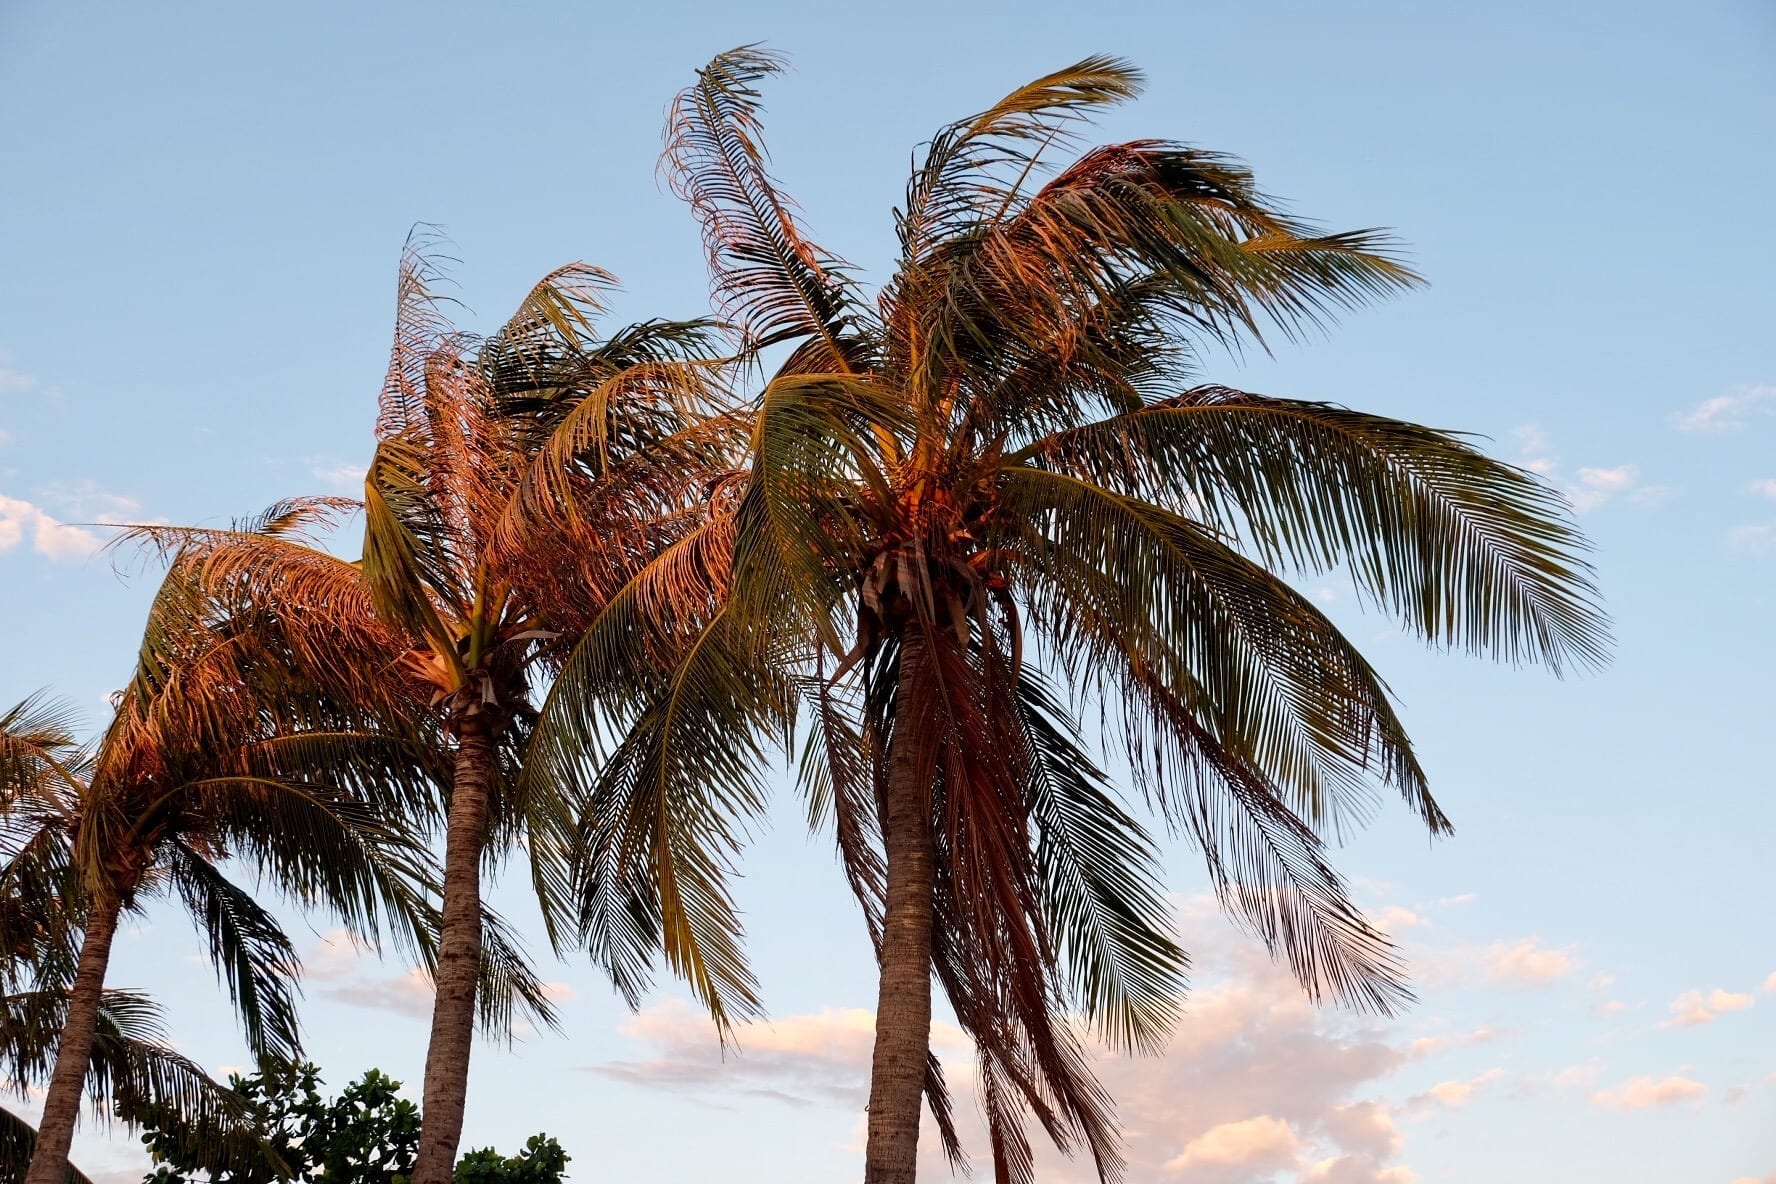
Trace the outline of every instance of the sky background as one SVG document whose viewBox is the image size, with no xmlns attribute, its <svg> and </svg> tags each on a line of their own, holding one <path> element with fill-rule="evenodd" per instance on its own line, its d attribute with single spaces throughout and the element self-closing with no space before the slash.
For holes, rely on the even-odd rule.
<svg viewBox="0 0 1776 1184">
<path fill-rule="evenodd" d="M 1422 650 L 1332 582 L 1310 587 L 1388 677 L 1457 834 L 1431 846 L 1396 807 L 1348 844 L 1339 861 L 1414 963 L 1421 1003 L 1392 1021 L 1316 1010 L 1207 904 L 1192 852 L 1172 849 L 1167 862 L 1195 972 L 1191 1009 L 1164 1057 L 1103 1064 L 1126 1126 L 1133 1182 L 1730 1184 L 1776 1181 L 1776 926 L 1770 902 L 1776 787 L 1770 759 L 1776 563 L 1776 8 L 1767 3 L 1218 4 L 1148 3 L 129 5 L 0 1 L 0 620 L 7 622 L 0 701 L 53 687 L 102 723 L 107 692 L 125 681 L 154 575 L 92 557 L 107 519 L 221 523 L 289 494 L 351 491 L 369 454 L 400 245 L 413 222 L 438 222 L 452 236 L 466 327 L 489 328 L 552 266 L 584 258 L 625 280 L 612 322 L 707 308 L 696 227 L 654 176 L 664 104 L 714 52 L 761 39 L 795 60 L 766 99 L 776 167 L 818 239 L 881 278 L 914 145 L 1028 78 L 1097 51 L 1127 55 L 1148 71 L 1147 95 L 1103 121 L 1101 139 L 1163 136 L 1241 155 L 1298 212 L 1332 227 L 1394 226 L 1432 286 L 1349 318 L 1325 340 L 1213 364 L 1211 379 L 1464 429 L 1566 489 L 1590 535 L 1619 644 L 1613 667 L 1574 682 Z M 564 1141 L 575 1180 L 843 1181 L 857 1177 L 874 969 L 827 842 L 807 839 L 787 789 L 738 886 L 771 1016 L 728 1055 L 670 984 L 631 1017 L 585 962 L 543 963 L 562 1003 L 563 1031 L 477 1051 L 465 1144 L 514 1148 L 539 1129 Z M 307 961 L 310 1050 L 336 1088 L 374 1064 L 418 1088 L 427 985 L 293 918 Z M 119 943 L 111 981 L 150 990 L 170 1008 L 174 1041 L 217 1072 L 244 1058 L 190 923 L 157 909 Z M 127 1137 L 86 1132 L 75 1160 L 104 1184 L 138 1180 L 142 1158 Z M 940 1028 L 939 1048 L 964 1084 L 968 1058 Z M 497 899 L 535 933 L 516 883 Z M 1086 1180 L 1084 1167 L 1055 1163 L 1044 1180 Z"/>
</svg>

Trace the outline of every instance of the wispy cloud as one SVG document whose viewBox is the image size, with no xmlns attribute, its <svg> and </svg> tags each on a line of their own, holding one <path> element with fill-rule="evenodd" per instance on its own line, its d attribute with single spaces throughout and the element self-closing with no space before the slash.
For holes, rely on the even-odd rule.
<svg viewBox="0 0 1776 1184">
<path fill-rule="evenodd" d="M 1776 410 L 1776 386 L 1766 385 L 1742 386 L 1726 393 L 1706 399 L 1675 417 L 1674 424 L 1679 431 L 1700 434 L 1721 434 L 1742 430 L 1757 414 L 1769 414 Z"/>
<path fill-rule="evenodd" d="M 1681 1102 L 1698 1100 L 1707 1093 L 1707 1086 L 1677 1073 L 1660 1079 L 1644 1075 L 1630 1078 L 1612 1088 L 1595 1092 L 1589 1097 L 1593 1105 L 1606 1108 L 1634 1110 L 1673 1105 Z"/>
<path fill-rule="evenodd" d="M 322 937 L 302 958 L 304 980 L 324 985 L 318 993 L 321 997 L 353 1006 L 382 1011 L 410 1018 L 424 1018 L 431 1015 L 435 990 L 428 975 L 416 968 L 393 977 L 381 972 L 381 963 L 372 957 L 343 929 L 335 929 Z"/>
<path fill-rule="evenodd" d="M 1640 506 L 1651 506 L 1667 500 L 1673 491 L 1667 485 L 1642 485 L 1640 468 L 1633 464 L 1622 464 L 1608 467 L 1586 466 L 1578 468 L 1574 477 L 1566 477 L 1548 434 L 1539 424 L 1529 423 L 1514 429 L 1513 435 L 1519 447 L 1518 465 L 1541 476 L 1561 489 L 1577 513 L 1590 513 L 1618 498 L 1624 498 Z"/>
<path fill-rule="evenodd" d="M 365 480 L 366 466 L 358 462 L 328 460 L 320 458 L 307 458 L 303 463 L 307 464 L 312 476 L 334 490 L 344 492 L 361 491 Z"/>
<path fill-rule="evenodd" d="M 1415 1103 L 1436 1102 L 1447 1108 L 1459 1108 L 1466 1105 L 1480 1090 L 1505 1076 L 1504 1069 L 1495 1067 L 1465 1079 L 1455 1079 L 1439 1082 L 1414 1099 Z"/>
<path fill-rule="evenodd" d="M 36 377 L 18 370 L 13 365 L 12 352 L 0 345 L 0 395 L 22 393 L 33 390 L 38 384 Z"/>
<path fill-rule="evenodd" d="M 1669 1006 L 1669 1018 L 1661 1022 L 1660 1027 L 1686 1027 L 1710 1024 L 1722 1014 L 1752 1008 L 1756 1001 L 1750 993 L 1736 993 L 1716 988 L 1706 993 L 1699 989 L 1689 990 L 1677 997 Z"/>
<path fill-rule="evenodd" d="M 1748 491 L 1756 495 L 1776 500 L 1776 478 L 1761 478 L 1751 481 L 1748 485 Z"/>
<path fill-rule="evenodd" d="M 1726 546 L 1729 552 L 1750 555 L 1764 555 L 1776 553 L 1776 524 L 1740 524 L 1729 530 L 1726 537 Z"/>
<path fill-rule="evenodd" d="M 1569 977 L 1581 969 L 1583 962 L 1570 950 L 1546 946 L 1536 936 L 1512 942 L 1495 942 L 1478 953 L 1477 961 L 1487 980 L 1496 984 L 1541 986 Z"/>
<path fill-rule="evenodd" d="M 1393 1074 L 1416 1060 L 1404 1033 L 1313 1007 L 1285 972 L 1272 967 L 1261 951 L 1205 937 L 1196 947 L 1199 981 L 1184 1019 L 1163 1056 L 1119 1056 L 1099 1049 L 1093 1066 L 1112 1099 L 1125 1140 L 1130 1179 L 1189 1184 L 1242 1184 L 1281 1171 L 1323 1184 L 1404 1184 L 1412 1175 L 1394 1162 L 1403 1148 L 1390 1108 L 1373 1096 Z M 646 1008 L 623 1028 L 637 1046 L 637 1056 L 589 1067 L 591 1072 L 640 1087 L 675 1092 L 712 1106 L 763 1097 L 796 1107 L 836 1107 L 852 1114 L 865 1100 L 874 1022 L 869 1010 L 853 1009 L 786 1017 L 741 1029 L 725 1062 L 709 1020 L 683 1003 Z M 973 1093 L 972 1057 L 961 1033 L 940 1025 L 937 1049 L 951 1081 L 963 1142 L 980 1165 L 987 1145 Z M 1087 1184 L 1096 1178 L 1089 1161 L 1065 1160 L 1039 1150 L 1037 1177 L 1053 1184 Z M 920 1141 L 934 1178 L 948 1178 L 934 1137 Z"/>
</svg>

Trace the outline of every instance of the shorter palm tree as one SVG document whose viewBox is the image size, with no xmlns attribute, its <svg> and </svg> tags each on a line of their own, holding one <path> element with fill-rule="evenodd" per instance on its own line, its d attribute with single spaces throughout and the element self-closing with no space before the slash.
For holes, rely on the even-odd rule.
<svg viewBox="0 0 1776 1184">
<path fill-rule="evenodd" d="M 526 764 L 531 728 L 548 708 L 540 694 L 590 620 L 639 565 L 690 530 L 715 472 L 732 450 L 736 423 L 722 412 L 719 340 L 703 322 L 649 321 L 605 335 L 595 325 L 611 276 L 585 264 L 571 264 L 543 278 L 500 332 L 481 342 L 451 327 L 435 294 L 439 275 L 422 236 L 410 242 L 401 262 L 394 341 L 364 494 L 365 534 L 361 560 L 346 560 L 279 531 L 145 528 L 138 533 L 167 549 L 210 592 L 257 606 L 256 643 L 299 676 L 283 692 L 292 703 L 310 695 L 341 704 L 421 744 L 410 773 L 434 787 L 435 796 L 409 805 L 408 816 L 442 830 L 444 851 L 437 987 L 423 1088 L 423 1124 L 414 1184 L 447 1184 L 460 1142 L 477 1008 L 486 1011 L 475 977 L 491 939 L 480 902 L 483 872 L 514 851 L 526 851 L 546 926 L 557 946 L 581 933 L 567 856 L 576 843 L 576 797 L 586 769 L 578 758 Z M 732 951 L 676 963 L 716 1011 L 752 1005 L 751 989 Z M 637 932 L 654 916 L 685 914 L 673 881 L 638 854 Z M 643 971 L 623 949 L 595 947 L 626 994 L 634 999 Z M 316 499 L 297 504 L 325 514 L 356 504 Z M 551 696 L 572 695 L 571 677 L 557 680 Z"/>
<path fill-rule="evenodd" d="M 80 1099 L 97 1066 L 107 1076 L 153 1067 L 116 1058 L 145 1034 L 142 1009 L 104 990 L 112 943 L 123 918 L 155 898 L 174 898 L 193 915 L 236 1008 L 249 1048 L 258 1060 L 291 1058 L 300 1050 L 296 1010 L 298 957 L 276 918 L 223 870 L 230 859 L 241 859 L 300 906 L 323 909 L 367 942 L 388 930 L 402 949 L 423 959 L 430 947 L 430 876 L 425 851 L 393 823 L 385 782 L 363 778 L 376 740 L 338 727 L 339 719 L 280 717 L 254 682 L 265 672 L 239 666 L 240 639 L 253 622 L 236 608 L 196 592 L 185 568 L 174 566 L 156 597 L 132 682 L 118 697 L 113 719 L 95 747 L 74 744 L 65 715 L 31 701 L 5 716 L 0 734 L 0 832 L 10 935 L 40 962 L 35 976 L 53 992 L 20 1004 L 39 1032 L 53 1015 L 60 1019 L 45 1099 L 26 1184 L 63 1184 Z M 78 932 L 77 940 L 43 927 L 29 936 L 29 917 L 55 915 L 58 910 Z"/>
</svg>

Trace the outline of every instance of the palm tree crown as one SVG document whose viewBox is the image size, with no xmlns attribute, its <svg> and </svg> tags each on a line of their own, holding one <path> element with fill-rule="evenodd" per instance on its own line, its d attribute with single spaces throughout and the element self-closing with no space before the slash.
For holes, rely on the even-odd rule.
<svg viewBox="0 0 1776 1184">
<path fill-rule="evenodd" d="M 409 243 L 400 271 L 395 337 L 364 494 L 365 535 L 361 560 L 350 561 L 277 531 L 144 530 L 192 570 L 203 587 L 264 607 L 253 642 L 293 675 L 282 692 L 293 703 L 314 695 L 350 706 L 420 746 L 409 773 L 428 777 L 441 793 L 411 809 L 415 818 L 443 823 L 445 850 L 437 992 L 415 1184 L 443 1184 L 456 1160 L 477 1004 L 477 975 L 501 968 L 536 1014 L 549 1020 L 551 1008 L 508 940 L 489 925 L 479 900 L 482 869 L 523 847 L 550 937 L 559 947 L 581 935 L 574 853 L 584 846 L 576 804 L 582 761 L 526 762 L 526 746 L 545 702 L 539 688 L 562 683 L 561 665 L 590 620 L 644 560 L 689 530 L 733 439 L 733 421 L 722 411 L 719 339 L 704 322 L 646 322 L 601 338 L 595 324 L 612 277 L 583 263 L 562 268 L 540 282 L 501 331 L 482 342 L 454 330 L 443 315 L 436 267 L 423 237 Z M 342 501 L 307 499 L 288 508 L 313 515 L 354 507 Z M 634 997 L 639 967 L 613 962 L 619 984 Z"/>
<path fill-rule="evenodd" d="M 1389 941 L 1362 917 L 1326 856 L 1326 838 L 1366 817 L 1374 785 L 1391 786 L 1434 834 L 1449 830 L 1380 677 L 1288 576 L 1343 568 L 1363 595 L 1429 642 L 1562 669 L 1601 661 L 1607 641 L 1578 536 L 1557 493 L 1448 433 L 1319 403 L 1272 398 L 1201 382 L 1202 349 L 1310 330 L 1338 311 L 1416 283 L 1381 232 L 1324 233 L 1279 212 L 1234 159 L 1156 139 L 1092 148 L 1051 169 L 1091 111 L 1136 94 L 1139 76 L 1120 61 L 1093 58 L 1022 87 L 982 114 L 943 128 L 924 149 L 897 217 L 900 260 L 872 301 L 843 260 L 812 242 L 766 167 L 756 85 L 781 62 L 750 47 L 715 59 L 673 106 L 664 168 L 703 224 L 718 306 L 756 345 L 787 352 L 756 398 L 746 482 L 694 541 L 719 561 L 664 554 L 586 637 L 580 724 L 610 729 L 604 800 L 615 813 L 650 778 L 657 799 L 699 803 L 717 840 L 759 806 L 758 752 L 801 729 L 803 782 L 815 819 L 829 819 L 882 962 L 866 1180 L 911 1182 L 922 1093 L 955 1150 L 942 1078 L 928 1047 L 932 974 L 974 1042 L 998 1178 L 1030 1179 L 1029 1115 L 1063 1148 L 1087 1148 L 1107 1179 L 1120 1171 L 1114 1128 L 1070 1014 L 1083 1015 L 1112 1047 L 1157 1048 L 1177 1013 L 1186 962 L 1163 905 L 1156 849 L 1082 741 L 1079 720 L 1095 715 L 1147 803 L 1201 851 L 1224 905 L 1289 964 L 1309 993 L 1387 1012 L 1409 996 Z M 694 933 L 726 941 L 735 926 L 710 862 Z"/>
<path fill-rule="evenodd" d="M 201 1102 L 206 1085 L 194 1066 L 144 1051 L 153 1016 L 130 997 L 103 989 L 111 944 L 122 916 L 156 897 L 172 897 L 192 914 L 234 1003 L 250 1050 L 258 1060 L 288 1058 L 299 1051 L 295 952 L 277 919 L 227 874 L 229 861 L 246 861 L 268 883 L 300 905 L 329 912 L 361 939 L 374 942 L 385 930 L 413 956 L 427 956 L 432 927 L 426 854 L 392 818 L 383 782 L 363 782 L 369 738 L 280 712 L 261 693 L 261 672 L 240 667 L 238 607 L 202 595 L 176 566 L 156 596 L 132 684 L 117 696 L 114 718 L 94 748 L 74 744 L 68 719 L 38 703 L 23 704 L 0 721 L 0 812 L 9 948 L 9 1050 L 24 1081 L 43 1069 L 49 1078 L 43 1120 L 26 1180 L 48 1184 L 62 1180 L 82 1086 L 111 1091 L 124 1106 Z M 55 1016 L 56 1054 L 51 1067 L 29 1052 Z"/>
</svg>

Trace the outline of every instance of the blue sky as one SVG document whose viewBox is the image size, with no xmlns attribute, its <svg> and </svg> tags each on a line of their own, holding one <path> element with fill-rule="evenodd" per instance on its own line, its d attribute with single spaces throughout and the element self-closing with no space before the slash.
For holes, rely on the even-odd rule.
<svg viewBox="0 0 1776 1184">
<path fill-rule="evenodd" d="M 1395 226 L 1432 286 L 1349 319 L 1325 340 L 1216 364 L 1211 377 L 1269 393 L 1330 400 L 1469 431 L 1568 490 L 1592 539 L 1619 646 L 1610 670 L 1575 682 L 1421 651 L 1331 582 L 1312 587 L 1391 680 L 1457 835 L 1431 847 L 1392 809 L 1340 857 L 1415 963 L 1422 1003 L 1392 1022 L 1313 1011 L 1200 898 L 1203 878 L 1186 850 L 1169 857 L 1198 990 L 1171 1052 L 1149 1063 L 1110 1062 L 1138 1181 L 1458 1182 L 1605 1179 L 1640 1184 L 1776 1181 L 1776 930 L 1769 902 L 1776 796 L 1768 749 L 1776 639 L 1776 225 L 1765 212 L 1776 186 L 1776 12 L 1766 4 L 933 4 L 101 5 L 4 0 L 0 13 L 0 608 L 10 627 L 0 700 L 52 686 L 101 719 L 105 694 L 125 677 L 153 576 L 120 577 L 91 551 L 101 520 L 225 521 L 290 493 L 350 490 L 367 455 L 402 237 L 421 219 L 449 230 L 469 326 L 494 324 L 538 275 L 571 258 L 600 263 L 627 283 L 616 316 L 689 315 L 707 307 L 696 229 L 653 175 L 665 102 L 713 52 L 758 39 L 794 56 L 768 97 L 776 163 L 818 238 L 880 277 L 912 147 L 1026 78 L 1096 51 L 1129 55 L 1149 73 L 1148 94 L 1103 123 L 1102 139 L 1165 136 L 1243 155 L 1268 189 L 1328 226 Z M 773 1018 L 723 1061 L 708 1031 L 668 985 L 634 1018 L 584 964 L 555 965 L 566 1031 L 477 1053 L 468 1139 L 513 1147 L 539 1128 L 563 1138 L 580 1179 L 678 1179 L 717 1170 L 735 1183 L 855 1178 L 873 967 L 832 858 L 785 806 L 750 854 L 740 892 Z M 426 986 L 337 946 L 305 927 L 311 1049 L 336 1086 L 373 1064 L 417 1084 Z M 243 1059 L 187 922 L 157 911 L 119 947 L 113 981 L 150 988 L 170 1006 L 177 1043 L 215 1069 Z M 83 1134 L 78 1159 L 106 1182 L 137 1179 L 129 1141 Z"/>
</svg>

